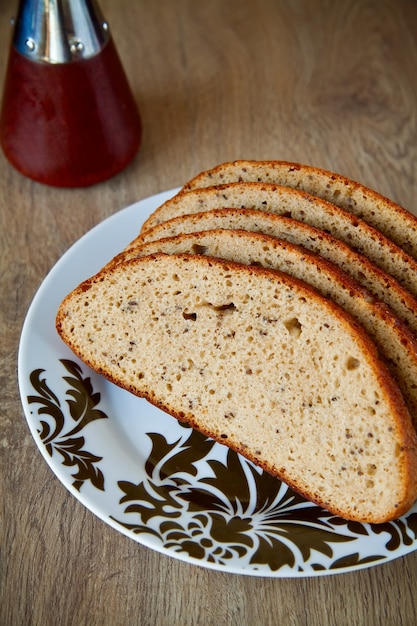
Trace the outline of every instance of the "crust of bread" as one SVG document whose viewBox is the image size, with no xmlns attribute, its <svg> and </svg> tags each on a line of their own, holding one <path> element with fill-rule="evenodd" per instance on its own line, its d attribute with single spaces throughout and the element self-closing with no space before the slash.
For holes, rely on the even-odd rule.
<svg viewBox="0 0 417 626">
<path fill-rule="evenodd" d="M 261 233 L 300 245 L 336 265 L 391 308 L 397 316 L 409 326 L 413 333 L 417 336 L 417 298 L 399 284 L 395 278 L 378 267 L 367 258 L 340 240 L 323 231 L 288 217 L 251 209 L 214 209 L 202 213 L 182 215 L 163 222 L 141 234 L 118 255 L 110 261 L 109 265 L 129 257 L 133 249 L 148 242 L 181 234 L 220 229 L 243 230 Z"/>
<path fill-rule="evenodd" d="M 393 276 L 404 287 L 417 297 L 417 262 L 401 248 L 377 230 L 362 220 L 343 209 L 322 199 L 301 191 L 274 184 L 251 182 L 239 182 L 180 193 L 160 206 L 144 223 L 141 233 L 157 224 L 179 215 L 196 213 L 218 208 L 249 208 L 292 217 L 297 220 L 311 225 L 333 235 L 366 256 L 379 267 Z"/>
<path fill-rule="evenodd" d="M 183 191 L 237 181 L 254 181 L 274 183 L 302 190 L 328 201 L 348 211 L 376 228 L 417 260 L 417 217 L 398 204 L 369 188 L 340 174 L 308 165 L 283 161 L 272 161 L 238 160 L 221 164 L 196 176 L 183 187 Z"/>
</svg>

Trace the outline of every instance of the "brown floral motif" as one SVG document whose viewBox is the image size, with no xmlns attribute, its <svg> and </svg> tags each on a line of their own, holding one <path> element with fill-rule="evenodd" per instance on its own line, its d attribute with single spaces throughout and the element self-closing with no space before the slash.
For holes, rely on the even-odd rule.
<svg viewBox="0 0 417 626">
<path fill-rule="evenodd" d="M 375 525 L 371 525 L 372 532 L 377 535 L 386 534 L 388 538 L 385 546 L 388 551 L 397 551 L 402 545 L 411 546 L 417 538 L 417 513 L 411 512 L 406 516 L 392 522 Z M 333 518 L 332 523 L 336 526 L 344 526 L 349 531 L 358 535 L 368 534 L 367 529 L 368 525 L 363 525 L 356 522 L 348 522 L 340 518 Z"/>
<path fill-rule="evenodd" d="M 138 483 L 123 479 L 117 483 L 122 495 L 119 501 L 127 518 L 121 520 L 110 517 L 132 533 L 152 535 L 158 543 L 173 554 L 186 555 L 209 564 L 232 566 L 237 563 L 239 570 L 268 570 L 275 572 L 284 568 L 297 572 L 341 571 L 380 562 L 388 558 L 386 551 L 394 553 L 403 547 L 413 546 L 417 538 L 417 513 L 415 509 L 395 522 L 378 525 L 361 524 L 340 519 L 308 502 L 290 489 L 237 454 L 221 446 L 223 453 L 213 452 L 214 441 L 181 423 L 178 438 L 171 442 L 161 433 L 146 433 L 153 445 L 144 467 L 147 476 Z M 104 476 L 98 465 L 103 458 L 85 450 L 85 439 L 80 432 L 94 421 L 108 417 L 98 407 L 101 395 L 94 391 L 90 378 L 84 376 L 81 367 L 75 362 L 63 359 L 61 363 L 67 372 L 63 379 L 67 385 L 65 402 L 49 388 L 43 369 L 34 370 L 29 378 L 37 394 L 28 396 L 28 403 L 38 405 L 39 424 L 38 433 L 49 455 L 60 454 L 63 465 L 73 469 L 73 486 L 79 491 L 87 480 L 96 488 L 104 491 Z M 366 538 L 381 546 L 381 555 L 360 548 Z"/>
<path fill-rule="evenodd" d="M 30 378 L 31 383 L 38 395 L 30 395 L 27 399 L 29 404 L 39 404 L 38 415 L 42 417 L 38 431 L 40 437 L 50 457 L 57 451 L 63 458 L 63 465 L 77 468 L 76 472 L 72 474 L 74 480 L 73 485 L 79 491 L 86 480 L 90 481 L 93 486 L 104 491 L 104 475 L 96 465 L 101 461 L 101 457 L 84 450 L 85 440 L 83 436 L 77 436 L 87 425 L 95 420 L 108 417 L 104 412 L 96 408 L 100 400 L 100 393 L 94 393 L 90 378 L 84 377 L 81 367 L 71 360 L 63 359 L 60 361 L 70 375 L 62 377 L 69 386 L 66 401 L 70 416 L 74 424 L 72 428 L 63 432 L 65 425 L 65 415 L 59 399 L 48 386 L 46 379 L 42 376 L 45 370 L 39 369 L 32 371 Z"/>
<path fill-rule="evenodd" d="M 355 541 L 355 533 L 338 531 L 331 523 L 334 516 L 307 501 L 265 472 L 261 471 L 239 455 L 228 449 L 225 462 L 210 459 L 209 453 L 214 442 L 189 428 L 190 435 L 185 441 L 181 438 L 171 444 L 161 434 L 148 433 L 153 445 L 146 466 L 147 479 L 137 484 L 122 480 L 118 484 L 123 494 L 119 503 L 126 506 L 123 513 L 135 514 L 137 519 L 131 523 L 115 520 L 135 534 L 147 533 L 159 538 L 167 550 L 182 553 L 209 563 L 226 564 L 238 557 L 251 569 L 266 565 L 273 572 L 285 566 L 294 568 L 298 560 L 304 563 L 312 560 L 313 553 L 320 553 L 330 559 L 334 558 L 334 544 Z M 209 468 L 204 477 L 196 480 L 198 463 L 204 460 Z M 350 567 L 360 558 L 353 552 L 351 556 L 336 567 Z M 313 562 L 308 567 L 318 570 L 324 567 Z M 384 557 L 376 555 L 370 560 L 377 560 Z"/>
</svg>

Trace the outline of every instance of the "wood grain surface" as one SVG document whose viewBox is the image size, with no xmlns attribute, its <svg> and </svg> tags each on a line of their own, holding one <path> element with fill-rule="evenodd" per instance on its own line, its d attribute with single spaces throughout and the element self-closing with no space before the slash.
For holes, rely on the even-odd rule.
<svg viewBox="0 0 417 626">
<path fill-rule="evenodd" d="M 84 508 L 53 475 L 39 453 L 26 425 L 17 387 L 17 351 L 22 323 L 34 293 L 51 267 L 75 240 L 97 223 L 132 202 L 183 183 L 203 169 L 234 158 L 296 160 L 336 171 L 371 186 L 417 214 L 417 4 L 415 0 L 210 0 L 101 0 L 100 4 L 109 24 L 142 114 L 144 134 L 140 153 L 126 170 L 107 182 L 85 189 L 58 189 L 42 186 L 19 175 L 0 154 L 0 303 L 1 525 L 2 529 L 0 623 L 4 626 L 40 625 L 140 626 L 208 625 L 411 626 L 417 623 L 417 552 L 379 567 L 341 575 L 302 579 L 266 579 L 240 576 L 207 570 L 155 553 L 116 532 Z M 0 9 L 0 80 L 4 78 L 15 1 L 3 0 Z"/>
</svg>

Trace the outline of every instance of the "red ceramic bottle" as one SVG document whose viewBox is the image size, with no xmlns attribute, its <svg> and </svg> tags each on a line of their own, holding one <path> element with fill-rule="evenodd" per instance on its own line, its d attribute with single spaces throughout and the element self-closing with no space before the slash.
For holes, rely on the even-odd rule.
<svg viewBox="0 0 417 626">
<path fill-rule="evenodd" d="M 4 89 L 0 121 L 0 139 L 5 155 L 14 167 L 27 177 L 49 185 L 61 187 L 77 187 L 91 185 L 109 178 L 123 169 L 134 157 L 139 147 L 141 138 L 141 123 L 139 113 L 107 25 L 100 15 L 98 8 L 91 0 L 21 0 L 15 25 Z"/>
</svg>

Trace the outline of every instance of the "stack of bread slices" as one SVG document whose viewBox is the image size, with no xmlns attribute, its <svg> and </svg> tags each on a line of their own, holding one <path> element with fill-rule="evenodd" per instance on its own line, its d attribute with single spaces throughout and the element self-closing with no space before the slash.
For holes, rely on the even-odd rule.
<svg viewBox="0 0 417 626">
<path fill-rule="evenodd" d="M 99 374 L 242 454 L 320 506 L 348 520 L 381 524 L 405 514 L 417 500 L 417 218 L 381 195 L 339 175 L 309 166 L 279 161 L 235 161 L 199 174 L 149 216 L 137 237 L 95 276 L 88 279 L 66 297 L 57 314 L 57 331 L 74 352 Z"/>
</svg>

